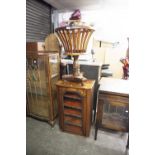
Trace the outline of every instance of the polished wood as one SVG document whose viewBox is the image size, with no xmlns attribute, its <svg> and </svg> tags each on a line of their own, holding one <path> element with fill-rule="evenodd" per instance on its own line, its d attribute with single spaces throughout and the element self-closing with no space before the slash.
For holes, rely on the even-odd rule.
<svg viewBox="0 0 155 155">
<path fill-rule="evenodd" d="M 58 95 L 59 118 L 59 125 L 61 130 L 64 131 L 68 132 L 85 136 L 89 136 L 91 126 L 92 118 L 92 107 L 93 97 L 94 85 L 95 81 L 93 80 L 88 80 L 83 83 L 83 85 L 82 85 L 79 83 L 72 82 L 61 80 L 60 80 L 56 83 Z"/>
<path fill-rule="evenodd" d="M 74 27 L 75 26 L 71 27 L 60 27 L 55 29 L 57 30 L 55 30 L 63 45 L 65 50 L 66 55 L 78 55 L 82 53 L 86 52 L 87 47 L 88 43 L 89 40 L 91 36 L 94 31 L 93 29 L 87 26 L 78 26 Z"/>
<path fill-rule="evenodd" d="M 48 51 L 61 51 L 60 48 L 60 44 L 58 38 L 57 38 L 55 33 L 52 33 L 48 35 L 45 39 L 45 50 Z"/>
<path fill-rule="evenodd" d="M 27 103 L 27 111 L 28 115 L 36 118 L 39 119 L 48 121 L 51 125 L 54 125 L 56 116 L 57 116 L 58 110 L 57 100 L 56 83 L 59 79 L 59 71 L 60 65 L 59 54 L 58 52 L 52 53 L 49 51 L 27 51 L 26 56 L 26 83 Z"/>
<path fill-rule="evenodd" d="M 128 80 L 117 79 L 111 78 L 102 78 L 100 82 L 100 88 L 99 86 L 98 96 L 97 113 L 95 125 L 95 140 L 97 139 L 97 135 L 98 129 L 108 129 L 118 131 L 128 132 L 129 130 L 129 113 L 128 115 L 129 107 L 129 93 Z"/>
<path fill-rule="evenodd" d="M 83 85 L 83 81 L 87 78 L 84 78 L 82 73 L 80 73 L 80 66 L 78 62 L 78 58 L 80 54 L 85 53 L 87 48 L 88 43 L 91 36 L 94 31 L 93 29 L 87 26 L 82 26 L 83 25 L 79 26 L 68 26 L 56 28 L 56 30 L 55 30 L 59 38 L 63 45 L 65 52 L 66 55 L 72 56 L 74 60 L 73 63 L 73 75 L 65 76 L 61 77 L 64 79 L 73 82 L 81 82 Z"/>
<path fill-rule="evenodd" d="M 97 98 L 97 93 L 99 85 L 99 81 L 101 77 L 101 71 L 102 63 L 100 62 L 83 61 L 79 61 L 80 65 L 80 69 L 82 73 L 83 72 L 85 77 L 90 80 L 95 80 L 94 93 L 93 110 L 93 120 L 95 121 L 96 108 Z M 73 60 L 67 59 L 61 59 L 61 76 L 67 73 L 70 74 L 74 73 L 73 72 Z"/>
<path fill-rule="evenodd" d="M 26 51 L 44 51 L 45 49 L 45 43 L 43 42 L 27 42 L 26 45 Z"/>
</svg>

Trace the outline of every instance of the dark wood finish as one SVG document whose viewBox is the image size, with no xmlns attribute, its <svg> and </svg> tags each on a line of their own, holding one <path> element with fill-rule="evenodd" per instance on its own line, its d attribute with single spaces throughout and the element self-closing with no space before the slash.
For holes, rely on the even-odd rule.
<svg viewBox="0 0 155 155">
<path fill-rule="evenodd" d="M 45 43 L 43 42 L 27 42 L 26 45 L 26 51 L 44 51 L 45 49 Z"/>
<path fill-rule="evenodd" d="M 58 102 L 59 110 L 59 122 L 60 128 L 64 131 L 68 132 L 85 136 L 89 136 L 91 126 L 92 118 L 92 107 L 93 97 L 94 85 L 95 81 L 93 80 L 88 80 L 84 82 L 84 86 L 79 83 L 72 82 L 60 80 L 60 81 L 57 82 Z"/>
<path fill-rule="evenodd" d="M 39 119 L 48 121 L 51 125 L 54 125 L 55 119 L 57 115 L 58 111 L 57 99 L 56 84 L 55 86 L 56 83 L 59 79 L 59 64 L 60 66 L 59 54 L 58 52 L 52 53 L 49 52 L 51 51 L 45 51 L 41 52 L 37 51 L 27 51 L 26 56 L 26 61 L 27 65 L 26 66 L 26 80 L 27 106 L 27 110 L 28 116 L 31 116 Z"/>
<path fill-rule="evenodd" d="M 108 129 L 117 131 L 128 132 L 129 130 L 129 117 L 128 113 L 129 109 L 129 102 L 128 85 L 128 81 L 124 80 L 120 80 L 111 78 L 102 78 L 99 89 L 98 94 L 98 98 L 97 113 L 95 127 L 95 141 L 97 138 L 97 133 L 98 129 Z M 127 146 L 128 148 L 128 143 Z"/>
</svg>

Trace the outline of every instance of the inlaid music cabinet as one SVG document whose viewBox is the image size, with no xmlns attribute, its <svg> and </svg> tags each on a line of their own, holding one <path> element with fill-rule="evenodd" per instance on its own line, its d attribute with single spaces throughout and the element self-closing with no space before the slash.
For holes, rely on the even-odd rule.
<svg viewBox="0 0 155 155">
<path fill-rule="evenodd" d="M 85 136 L 89 136 L 91 126 L 92 118 L 92 107 L 93 97 L 94 85 L 95 81 L 93 80 L 88 80 L 83 82 L 83 85 L 80 83 L 71 82 L 63 80 L 61 80 L 57 82 L 58 101 L 59 113 L 59 124 L 60 128 L 64 131 L 73 133 Z"/>
</svg>

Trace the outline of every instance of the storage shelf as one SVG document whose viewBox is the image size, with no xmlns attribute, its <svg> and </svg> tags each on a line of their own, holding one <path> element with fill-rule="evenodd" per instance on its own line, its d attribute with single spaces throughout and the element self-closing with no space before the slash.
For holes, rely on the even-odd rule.
<svg viewBox="0 0 155 155">
<path fill-rule="evenodd" d="M 65 124 L 68 124 L 80 127 L 82 127 L 82 120 L 78 118 L 67 116 L 65 116 L 64 119 Z"/>
<path fill-rule="evenodd" d="M 65 114 L 65 116 L 69 116 L 79 118 L 80 118 L 81 120 L 82 116 L 73 114 Z"/>
<path fill-rule="evenodd" d="M 81 98 L 75 94 L 65 94 L 64 97 L 65 98 L 67 99 L 80 101 L 83 99 Z"/>
<path fill-rule="evenodd" d="M 75 116 L 76 117 L 82 117 L 82 115 L 81 111 L 73 109 L 67 109 L 69 108 L 65 109 L 67 108 L 64 109 L 64 114 L 67 115 Z"/>
<path fill-rule="evenodd" d="M 83 135 L 83 132 L 82 127 L 76 126 L 69 124 L 65 124 L 64 126 L 64 130 L 68 132 L 72 132 L 71 133 Z"/>
<path fill-rule="evenodd" d="M 64 108 L 68 108 L 73 109 L 82 110 L 81 103 L 78 102 L 66 101 L 64 103 Z"/>
<path fill-rule="evenodd" d="M 73 109 L 82 110 L 82 108 L 81 107 L 77 107 L 73 106 L 64 105 L 64 107 Z"/>
<path fill-rule="evenodd" d="M 65 121 L 64 123 L 70 125 L 77 126 L 78 127 L 82 127 L 82 125 L 69 122 Z"/>
<path fill-rule="evenodd" d="M 78 109 L 82 109 L 82 106 L 80 102 L 76 101 L 73 102 L 69 100 L 65 100 L 64 102 L 64 106 L 73 108 Z"/>
</svg>

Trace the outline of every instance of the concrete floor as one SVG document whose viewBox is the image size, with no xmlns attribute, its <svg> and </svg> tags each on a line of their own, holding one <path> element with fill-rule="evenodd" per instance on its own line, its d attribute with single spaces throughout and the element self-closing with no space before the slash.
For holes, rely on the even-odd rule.
<svg viewBox="0 0 155 155">
<path fill-rule="evenodd" d="M 102 131 L 98 130 L 98 136 L 96 142 L 94 139 L 94 127 L 92 127 L 90 135 L 91 136 L 87 138 L 82 136 L 75 135 L 63 132 L 59 129 L 58 122 L 56 124 L 53 129 L 48 123 L 47 123 L 28 117 L 27 116 L 26 125 L 26 151 L 27 151 L 26 155 L 128 155 L 128 150 L 126 150 L 127 134 L 125 133 L 114 133 Z"/>
</svg>

